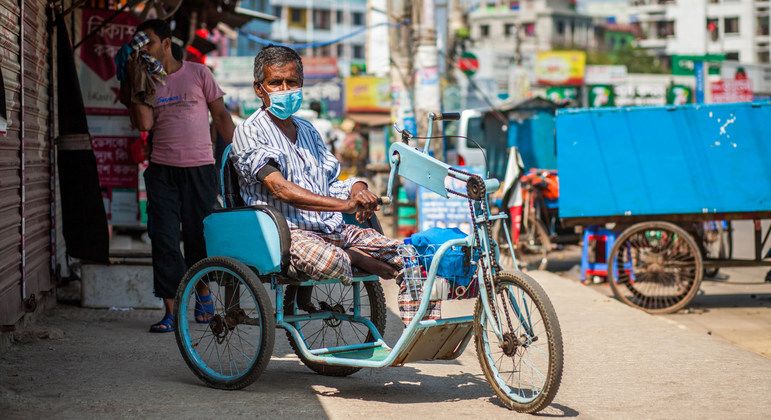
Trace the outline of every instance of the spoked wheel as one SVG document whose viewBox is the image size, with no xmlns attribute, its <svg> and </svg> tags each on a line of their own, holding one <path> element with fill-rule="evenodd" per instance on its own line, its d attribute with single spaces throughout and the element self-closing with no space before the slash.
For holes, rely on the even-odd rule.
<svg viewBox="0 0 771 420">
<path fill-rule="evenodd" d="M 241 262 L 230 258 L 210 257 L 201 261 L 188 270 L 178 289 L 175 306 L 175 315 L 177 320 L 176 339 L 184 360 L 193 372 L 209 386 L 221 389 L 240 389 L 254 382 L 264 370 L 273 351 L 275 322 L 269 298 L 262 284 L 254 272 Z M 200 299 L 201 288 L 208 287 L 214 306 L 214 315 L 206 315 L 197 323 L 195 316 L 195 305 Z"/>
<path fill-rule="evenodd" d="M 664 222 L 648 222 L 635 225 L 624 231 L 614 244 L 609 261 L 609 282 L 615 296 L 624 303 L 654 314 L 673 313 L 685 307 L 697 293 L 702 279 L 702 259 L 697 245 L 691 235 L 681 228 L 673 224 Z"/>
<path fill-rule="evenodd" d="M 284 315 L 300 315 L 308 313 L 307 309 L 313 312 L 319 311 L 336 312 L 350 315 L 354 315 L 354 297 L 353 286 L 346 286 L 340 283 L 314 285 L 311 289 L 288 286 L 285 291 Z M 363 324 L 329 317 L 324 319 L 296 322 L 292 324 L 304 337 L 306 346 L 310 349 L 326 348 L 371 342 L 375 341 L 369 329 Z M 386 304 L 382 286 L 376 281 L 359 282 L 360 298 L 360 316 L 369 319 L 381 334 L 385 332 L 386 320 Z M 308 361 L 299 351 L 293 336 L 287 332 L 290 344 L 295 353 L 307 367 L 320 374 L 330 376 L 348 376 L 360 370 L 359 368 L 329 365 Z M 296 302 L 303 302 L 303 298 L 314 307 L 301 309 Z M 301 295 L 310 291 L 310 299 Z"/>
<path fill-rule="evenodd" d="M 475 312 L 475 338 L 477 354 L 486 379 L 506 407 L 519 412 L 532 413 L 540 411 L 551 403 L 557 392 L 561 381 L 563 366 L 563 346 L 560 327 L 555 311 L 548 297 L 540 285 L 522 272 L 502 272 L 495 278 L 496 290 L 496 300 L 495 313 L 501 326 L 502 338 L 498 337 L 493 329 L 494 322 L 488 318 L 480 297 L 477 301 Z"/>
<path fill-rule="evenodd" d="M 518 253 L 518 260 L 523 268 L 535 270 L 544 270 L 547 266 L 548 260 L 547 256 L 552 247 L 547 228 L 541 220 L 532 219 L 526 224 L 523 223 L 517 247 Z"/>
</svg>

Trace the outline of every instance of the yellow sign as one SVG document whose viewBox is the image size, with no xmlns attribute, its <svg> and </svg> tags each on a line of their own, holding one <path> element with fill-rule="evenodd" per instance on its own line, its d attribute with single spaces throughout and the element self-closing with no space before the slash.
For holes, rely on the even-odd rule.
<svg viewBox="0 0 771 420">
<path fill-rule="evenodd" d="M 390 83 L 389 79 L 372 76 L 352 76 L 345 79 L 345 106 L 346 112 L 391 112 L 391 98 Z"/>
<path fill-rule="evenodd" d="M 537 53 L 536 60 L 535 70 L 537 81 L 540 85 L 561 86 L 578 86 L 583 84 L 585 71 L 586 57 L 586 53 L 582 51 L 549 51 Z"/>
</svg>

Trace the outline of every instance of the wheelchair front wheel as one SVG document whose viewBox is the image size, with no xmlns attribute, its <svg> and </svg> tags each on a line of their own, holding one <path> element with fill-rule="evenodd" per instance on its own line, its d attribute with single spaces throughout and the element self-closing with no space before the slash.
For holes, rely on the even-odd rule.
<svg viewBox="0 0 771 420">
<path fill-rule="evenodd" d="M 243 388 L 254 382 L 267 366 L 273 350 L 275 330 L 275 321 L 270 301 L 266 291 L 256 274 L 247 266 L 235 259 L 222 257 L 210 257 L 202 260 L 188 270 L 178 288 L 175 305 L 175 317 L 177 321 L 176 338 L 178 346 L 186 363 L 197 377 L 213 388 L 234 390 Z M 201 316 L 202 310 L 196 310 L 196 303 L 207 303 L 209 298 L 214 308 L 203 307 L 205 312 L 213 312 Z M 201 293 L 207 286 L 210 298 Z"/>
<path fill-rule="evenodd" d="M 475 310 L 475 343 L 480 364 L 487 380 L 504 405 L 510 409 L 526 413 L 535 413 L 549 405 L 557 393 L 561 381 L 563 366 L 563 346 L 561 332 L 555 310 L 542 287 L 530 277 L 520 272 L 502 272 L 495 277 L 496 293 L 496 303 L 494 311 L 501 327 L 502 339 L 493 330 L 494 320 L 489 319 L 480 298 L 477 302 Z"/>
</svg>

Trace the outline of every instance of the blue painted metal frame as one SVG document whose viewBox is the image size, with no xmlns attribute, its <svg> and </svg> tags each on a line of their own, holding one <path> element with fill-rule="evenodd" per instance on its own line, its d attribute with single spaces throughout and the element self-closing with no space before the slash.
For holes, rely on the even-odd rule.
<svg viewBox="0 0 771 420">
<path fill-rule="evenodd" d="M 566 110 L 558 111 L 556 126 L 560 183 L 560 218 L 612 217 L 616 220 L 648 216 L 737 214 L 771 213 L 771 128 L 771 103 L 734 103 L 703 105 Z M 667 217 L 655 217 L 663 221 Z"/>
</svg>

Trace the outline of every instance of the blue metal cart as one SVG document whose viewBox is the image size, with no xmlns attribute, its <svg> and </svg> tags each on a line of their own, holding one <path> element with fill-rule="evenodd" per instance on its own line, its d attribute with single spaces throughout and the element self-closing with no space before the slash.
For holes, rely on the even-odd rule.
<svg viewBox="0 0 771 420">
<path fill-rule="evenodd" d="M 599 109 L 568 109 L 559 111 L 556 124 L 558 169 L 560 174 L 560 217 L 569 225 L 605 225 L 613 222 L 616 230 L 621 231 L 608 257 L 610 283 L 616 297 L 628 304 L 652 313 L 670 313 L 685 307 L 697 293 L 704 271 L 730 266 L 771 265 L 771 261 L 761 254 L 771 231 L 762 232 L 760 221 L 771 217 L 771 104 L 767 103 L 727 104 Z M 755 228 L 755 256 L 749 260 L 734 259 L 731 255 L 732 242 L 730 220 L 753 220 Z M 717 251 L 712 251 L 715 241 L 719 241 Z"/>
</svg>

